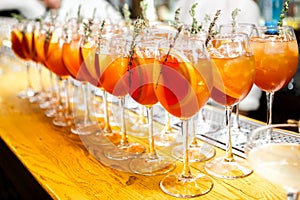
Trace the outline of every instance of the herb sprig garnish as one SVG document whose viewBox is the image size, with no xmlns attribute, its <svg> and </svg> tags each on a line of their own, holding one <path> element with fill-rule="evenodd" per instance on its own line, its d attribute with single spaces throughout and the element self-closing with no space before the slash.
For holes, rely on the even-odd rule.
<svg viewBox="0 0 300 200">
<path fill-rule="evenodd" d="M 16 19 L 19 23 L 25 20 L 27 19 L 22 16 L 18 14 L 14 13 L 12 13 L 11 16 Z"/>
<path fill-rule="evenodd" d="M 136 20 L 134 24 L 134 28 L 133 32 L 132 39 L 130 46 L 129 52 L 129 56 L 128 71 L 130 71 L 132 67 L 133 61 L 132 63 L 133 59 L 134 51 L 136 44 L 136 40 L 140 33 L 145 27 L 145 20 L 140 18 L 136 19 Z"/>
<path fill-rule="evenodd" d="M 125 3 L 122 9 L 123 14 L 124 16 L 126 28 L 127 26 L 128 28 L 132 25 L 132 21 L 130 17 L 131 15 L 131 11 L 130 13 L 129 7 L 127 3 Z"/>
<path fill-rule="evenodd" d="M 219 16 L 221 12 L 221 10 L 217 10 L 214 17 L 212 22 L 210 24 L 208 31 L 208 36 L 205 42 L 205 46 L 207 47 L 210 41 L 214 36 L 216 34 L 216 30 L 215 32 L 214 28 L 216 24 L 216 20 L 217 21 Z"/>
<path fill-rule="evenodd" d="M 77 25 L 81 24 L 83 20 L 83 16 L 81 14 L 81 5 L 78 6 L 77 15 Z"/>
<path fill-rule="evenodd" d="M 177 30 L 176 34 L 173 39 L 169 45 L 169 48 L 164 60 L 163 63 L 166 63 L 173 47 L 175 46 L 176 41 L 178 38 L 183 28 L 183 26 L 179 19 L 180 11 L 182 9 L 178 8 L 175 12 L 175 16 L 173 25 Z M 157 88 L 161 74 L 162 74 L 162 69 L 161 69 L 157 80 L 155 89 Z"/>
<path fill-rule="evenodd" d="M 192 23 L 191 28 L 189 32 L 192 34 L 196 34 L 202 30 L 202 24 L 198 25 L 198 22 L 195 16 L 195 8 L 197 7 L 198 3 L 194 3 L 191 8 L 189 12 L 189 13 L 192 18 Z"/>
<path fill-rule="evenodd" d="M 140 0 L 141 15 L 141 17 L 144 21 L 145 26 L 149 26 L 149 20 L 147 16 L 148 3 L 143 0 L 141 2 Z"/>
<path fill-rule="evenodd" d="M 232 28 L 232 33 L 235 33 L 236 31 L 237 26 L 237 22 L 236 19 L 239 12 L 241 12 L 241 9 L 237 8 L 236 9 L 232 11 L 231 15 L 232 19 L 232 24 L 233 30 Z"/>
<path fill-rule="evenodd" d="M 97 33 L 97 48 L 96 52 L 100 52 L 101 48 L 100 50 L 101 46 L 101 40 L 103 37 L 103 35 L 102 35 L 105 25 L 106 21 L 104 20 L 103 20 L 100 26 L 100 28 L 98 32 Z"/>
<path fill-rule="evenodd" d="M 286 16 L 287 13 L 289 9 L 289 6 L 290 0 L 286 0 L 283 4 L 282 10 L 280 16 L 280 18 L 278 22 L 278 26 L 282 27 L 283 25 L 283 20 Z"/>
</svg>

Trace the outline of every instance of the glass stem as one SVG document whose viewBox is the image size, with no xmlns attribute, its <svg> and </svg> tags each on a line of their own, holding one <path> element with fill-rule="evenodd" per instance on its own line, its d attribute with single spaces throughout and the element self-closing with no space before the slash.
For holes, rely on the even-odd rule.
<svg viewBox="0 0 300 200">
<path fill-rule="evenodd" d="M 65 115 L 68 119 L 72 114 L 72 110 L 70 104 L 70 94 L 69 92 L 70 78 L 64 78 L 64 89 L 66 98 L 65 103 L 65 108 L 66 110 Z"/>
<path fill-rule="evenodd" d="M 91 121 L 90 117 L 89 100 L 90 91 L 88 85 L 88 83 L 84 81 L 83 81 L 81 85 L 83 93 L 84 101 L 85 110 L 84 113 L 84 124 L 86 125 L 90 123 Z"/>
<path fill-rule="evenodd" d="M 30 61 L 26 61 L 25 63 L 27 78 L 27 90 L 32 90 L 32 85 L 30 73 L 31 64 Z"/>
<path fill-rule="evenodd" d="M 182 120 L 181 128 L 182 134 L 184 138 L 184 144 L 183 142 L 184 147 L 183 152 L 183 169 L 181 173 L 181 176 L 185 178 L 190 178 L 192 175 L 190 170 L 189 161 L 189 144 L 188 140 L 189 136 L 188 131 L 188 120 Z M 192 120 L 194 120 L 193 118 Z"/>
<path fill-rule="evenodd" d="M 107 98 L 107 94 L 105 90 L 103 90 L 103 95 L 104 111 L 104 132 L 107 133 L 111 133 L 112 131 L 110 125 L 109 119 L 108 106 Z"/>
<path fill-rule="evenodd" d="M 166 133 L 170 133 L 172 131 L 171 122 L 170 114 L 166 111 L 165 110 L 166 117 L 165 132 Z"/>
<path fill-rule="evenodd" d="M 292 193 L 288 192 L 287 195 L 287 200 L 298 200 L 299 194 L 297 193 Z"/>
<path fill-rule="evenodd" d="M 120 96 L 119 99 L 119 103 L 121 120 L 120 130 L 121 132 L 121 138 L 120 145 L 124 145 L 128 143 L 128 138 L 126 130 L 125 117 L 125 100 L 124 96 Z"/>
<path fill-rule="evenodd" d="M 197 139 L 196 136 L 196 128 L 198 117 L 198 115 L 196 115 L 192 118 L 192 122 L 193 128 L 192 126 L 193 139 L 191 145 L 193 147 L 197 147 L 198 145 Z"/>
<path fill-rule="evenodd" d="M 45 93 L 46 92 L 43 80 L 42 73 L 42 66 L 41 65 L 37 63 L 38 72 L 39 76 L 39 80 L 41 89 L 41 93 Z"/>
<path fill-rule="evenodd" d="M 235 114 L 233 120 L 234 118 L 233 124 L 233 128 L 239 130 L 240 128 L 239 113 L 239 104 L 238 104 L 236 105 L 235 106 Z"/>
<path fill-rule="evenodd" d="M 140 108 L 139 120 L 139 124 L 146 124 L 147 122 L 145 115 L 144 108 L 141 104 L 140 106 L 139 110 Z"/>
<path fill-rule="evenodd" d="M 271 125 L 272 123 L 272 109 L 274 96 L 274 92 L 266 92 L 267 108 L 267 125 Z"/>
<path fill-rule="evenodd" d="M 232 143 L 231 136 L 231 118 L 232 110 L 232 106 L 226 106 L 225 109 L 226 120 L 225 118 L 226 131 L 227 137 L 226 148 L 225 161 L 229 162 L 233 161 Z"/>
<path fill-rule="evenodd" d="M 148 131 L 149 136 L 148 134 L 149 146 L 149 151 L 150 157 L 155 159 L 156 157 L 157 159 L 157 154 L 156 154 L 154 141 L 153 130 L 153 108 L 152 106 L 148 106 L 147 108 L 148 122 L 149 123 L 148 125 L 148 129 L 149 133 Z"/>
</svg>

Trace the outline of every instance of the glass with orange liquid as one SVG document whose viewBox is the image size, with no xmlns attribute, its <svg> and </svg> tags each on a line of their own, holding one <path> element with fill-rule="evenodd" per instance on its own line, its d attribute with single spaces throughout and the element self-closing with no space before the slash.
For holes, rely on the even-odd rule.
<svg viewBox="0 0 300 200">
<path fill-rule="evenodd" d="M 232 107 L 237 104 L 247 96 L 253 85 L 255 78 L 255 64 L 253 52 L 249 39 L 246 34 L 217 34 L 211 42 L 209 49 L 210 56 L 215 66 L 214 71 L 214 80 L 213 89 L 211 95 L 212 99 L 218 103 L 225 106 L 226 141 L 226 153 L 224 157 L 215 158 L 207 162 L 205 166 L 205 170 L 212 175 L 220 178 L 233 179 L 247 176 L 253 171 L 248 168 L 246 161 L 238 157 L 234 157 L 232 151 L 231 120 Z"/>
<path fill-rule="evenodd" d="M 75 134 L 82 134 L 80 135 L 90 134 L 95 132 L 99 129 L 96 121 L 93 121 L 90 116 L 90 87 L 89 83 L 97 83 L 97 79 L 92 77 L 88 71 L 85 66 L 84 58 L 82 51 L 82 45 L 90 45 L 95 43 L 94 41 L 86 36 L 82 35 L 83 23 L 78 22 L 77 18 L 72 18 L 67 23 L 65 40 L 62 48 L 62 52 L 63 56 L 62 58 L 64 63 L 72 78 L 80 82 L 81 90 L 83 92 L 84 108 L 84 115 L 76 115 L 75 110 L 74 110 L 75 122 L 73 127 L 71 127 L 71 132 Z"/>
<path fill-rule="evenodd" d="M 111 159 L 118 160 L 124 160 L 130 158 L 135 157 L 145 151 L 145 147 L 137 142 L 129 142 L 126 126 L 127 125 L 125 115 L 125 96 L 128 94 L 126 84 L 126 75 L 128 68 L 129 61 L 128 52 L 128 43 L 126 43 L 126 37 L 119 36 L 115 37 L 111 37 L 103 38 L 101 47 L 102 51 L 100 59 L 101 59 L 100 67 L 101 71 L 100 82 L 105 91 L 119 98 L 120 120 L 120 129 L 119 133 L 121 137 L 120 143 L 111 151 L 104 151 L 105 156 Z M 102 45 L 105 43 L 107 45 Z"/>
<path fill-rule="evenodd" d="M 34 22 L 30 21 L 24 21 L 16 24 L 12 26 L 11 35 L 11 39 L 12 45 L 11 47 L 14 53 L 20 58 L 25 61 L 25 64 L 27 76 L 27 88 L 24 90 L 18 93 L 18 97 L 22 98 L 23 99 L 30 98 L 36 95 L 36 93 L 33 89 L 31 79 L 30 70 L 32 55 L 31 57 L 32 52 L 33 38 Z"/>
<path fill-rule="evenodd" d="M 213 76 L 211 62 L 204 43 L 189 37 L 179 37 L 172 48 L 168 45 L 166 45 L 160 49 L 160 67 L 156 72 L 156 77 L 154 86 L 156 95 L 162 106 L 172 115 L 181 119 L 181 129 L 183 137 L 183 163 L 182 172 L 178 174 L 170 174 L 163 178 L 160 183 L 160 188 L 166 193 L 172 196 L 186 198 L 199 196 L 207 193 L 213 188 L 213 182 L 209 177 L 202 173 L 191 170 L 189 158 L 190 158 L 189 131 L 189 126 L 194 120 L 193 118 L 206 103 L 210 97 L 210 95 L 213 83 Z"/>
<path fill-rule="evenodd" d="M 130 96 L 138 103 L 146 107 L 148 119 L 148 138 L 149 148 L 148 152 L 142 155 L 141 157 L 133 159 L 130 164 L 130 169 L 135 173 L 149 176 L 163 174 L 167 173 L 175 168 L 175 160 L 168 155 L 159 155 L 156 150 L 154 141 L 153 128 L 153 107 L 158 101 L 155 91 L 155 87 L 156 81 L 155 74 L 159 66 L 158 57 L 159 49 L 159 45 L 162 40 L 162 37 L 152 36 L 148 36 L 138 40 L 129 42 L 130 47 L 135 47 L 129 51 L 132 53 L 129 56 L 128 72 L 124 78 L 128 89 L 127 90 Z"/>
<path fill-rule="evenodd" d="M 70 74 L 65 65 L 62 58 L 63 54 L 62 53 L 62 48 L 64 41 L 64 30 L 62 25 L 58 24 L 52 24 L 49 31 L 51 32 L 46 39 L 44 44 L 45 58 L 45 64 L 47 68 L 53 72 L 56 76 L 57 80 L 59 84 L 57 94 L 58 99 L 58 103 L 55 116 L 53 120 L 53 124 L 57 126 L 70 126 L 74 123 L 71 110 L 69 104 L 70 104 L 69 99 L 69 92 L 68 88 L 69 84 L 69 79 Z M 63 91 L 65 94 L 65 99 L 63 102 L 63 97 L 62 95 Z"/>
<path fill-rule="evenodd" d="M 255 85 L 259 87 L 262 90 L 266 92 L 267 102 L 267 123 L 268 125 L 272 124 L 272 108 L 274 93 L 285 87 L 291 80 L 296 72 L 298 65 L 298 46 L 295 34 L 293 28 L 288 26 L 278 27 L 271 26 L 269 27 L 265 26 L 263 27 L 258 27 L 258 37 L 252 37 L 251 42 L 253 47 L 255 59 L 256 69 Z"/>
</svg>

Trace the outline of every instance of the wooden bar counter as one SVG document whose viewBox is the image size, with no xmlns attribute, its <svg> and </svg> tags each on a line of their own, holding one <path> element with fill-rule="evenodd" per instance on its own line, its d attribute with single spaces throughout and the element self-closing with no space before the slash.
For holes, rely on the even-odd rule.
<svg viewBox="0 0 300 200">
<path fill-rule="evenodd" d="M 112 199 L 124 200 L 147 199 L 159 200 L 168 199 L 179 199 L 170 196 L 162 192 L 159 187 L 159 182 L 163 176 L 142 176 L 127 172 L 123 170 L 117 170 L 118 167 L 110 167 L 104 164 L 95 155 L 100 154 L 96 148 L 93 149 L 94 154 L 91 153 L 91 149 L 83 143 L 83 139 L 77 135 L 70 133 L 69 128 L 63 128 L 57 127 L 52 124 L 52 119 L 45 116 L 44 111 L 36 104 L 29 103 L 29 101 L 17 97 L 17 93 L 26 87 L 26 73 L 22 70 L 9 70 L 6 65 L 6 69 L 0 77 L 0 159 L 1 166 L 12 181 L 18 190 L 25 199 Z M 285 199 L 285 193 L 283 189 L 270 183 L 253 173 L 249 176 L 244 178 L 233 180 L 227 180 L 211 177 L 214 183 L 213 189 L 207 194 L 193 199 L 205 199 L 209 200 L 224 199 L 268 199 L 272 200 L 279 199 Z M 193 170 L 199 170 L 205 174 L 203 167 L 204 163 L 192 164 Z M 178 161 L 175 171 L 180 172 L 182 164 Z M 216 147 L 217 152 L 216 156 L 224 154 L 224 151 Z M 34 86 L 38 81 L 36 76 L 34 76 Z"/>
</svg>

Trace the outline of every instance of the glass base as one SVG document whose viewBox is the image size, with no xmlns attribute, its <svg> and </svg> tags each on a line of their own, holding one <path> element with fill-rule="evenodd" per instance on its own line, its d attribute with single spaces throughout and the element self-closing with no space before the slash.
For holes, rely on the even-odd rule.
<svg viewBox="0 0 300 200">
<path fill-rule="evenodd" d="M 100 126 L 95 122 L 90 122 L 92 123 L 84 124 L 77 124 L 71 127 L 71 131 L 73 134 L 82 135 L 87 135 L 96 133 L 100 130 Z"/>
<path fill-rule="evenodd" d="M 130 170 L 134 173 L 142 175 L 149 176 L 160 175 L 165 174 L 171 171 L 175 168 L 176 165 L 175 160 L 170 157 L 164 156 L 156 156 L 152 157 L 151 155 L 147 154 L 143 154 L 141 157 L 134 159 L 130 162 Z"/>
<path fill-rule="evenodd" d="M 224 157 L 218 157 L 206 163 L 204 169 L 211 175 L 220 178 L 228 179 L 232 179 L 241 178 L 249 175 L 253 172 L 252 171 L 249 167 L 247 161 L 238 157 L 235 157 L 234 160 L 230 161 L 226 161 Z"/>
<path fill-rule="evenodd" d="M 189 162 L 202 162 L 210 159 L 215 156 L 216 151 L 215 151 L 214 147 L 208 144 L 199 144 L 196 146 L 190 146 L 189 149 Z M 181 160 L 183 159 L 183 155 L 184 147 L 182 146 L 175 146 L 172 151 L 172 155 L 177 159 Z"/>
<path fill-rule="evenodd" d="M 72 116 L 67 117 L 65 116 L 61 116 L 58 114 L 52 121 L 52 122 L 55 126 L 64 127 L 68 126 L 72 126 L 73 123 L 74 125 L 74 120 Z"/>
<path fill-rule="evenodd" d="M 107 133 L 108 132 L 103 132 L 103 134 L 109 141 L 115 145 L 119 145 L 121 140 L 121 135 L 120 133 L 116 131 L 114 131 Z"/>
<path fill-rule="evenodd" d="M 161 180 L 160 184 L 160 188 L 161 188 L 163 192 L 172 196 L 182 198 L 188 198 L 200 196 L 209 193 L 213 187 L 213 182 L 207 175 L 200 173 L 197 174 L 190 177 L 184 177 L 181 175 L 172 174 L 168 175 Z"/>
<path fill-rule="evenodd" d="M 127 127 L 127 131 L 129 135 L 131 135 L 135 137 L 143 138 L 147 138 L 148 137 L 149 127 L 147 123 L 145 124 L 144 124 L 137 122 L 135 123 L 131 122 L 129 122 L 133 124 L 132 125 L 128 125 Z"/>
<path fill-rule="evenodd" d="M 220 129 L 220 126 L 215 123 L 211 121 L 199 121 L 197 124 L 197 130 L 200 130 L 202 134 L 203 133 L 216 132 Z"/>
<path fill-rule="evenodd" d="M 163 129 L 162 133 L 157 133 L 159 134 L 154 135 L 154 142 L 156 146 L 161 146 L 163 147 L 170 146 L 176 142 L 177 140 L 177 136 L 179 135 L 178 131 L 167 132 L 164 130 Z"/>
<path fill-rule="evenodd" d="M 22 91 L 18 93 L 18 97 L 22 99 L 25 99 L 33 97 L 38 94 L 38 93 L 33 90 L 34 89 L 29 88 L 27 89 Z"/>
<path fill-rule="evenodd" d="M 110 151 L 105 151 L 104 154 L 106 157 L 112 160 L 125 160 L 133 158 L 135 158 L 141 154 L 145 152 L 146 148 L 142 145 L 138 143 L 130 142 L 128 143 L 123 145 L 119 145 L 115 148 Z"/>
</svg>

